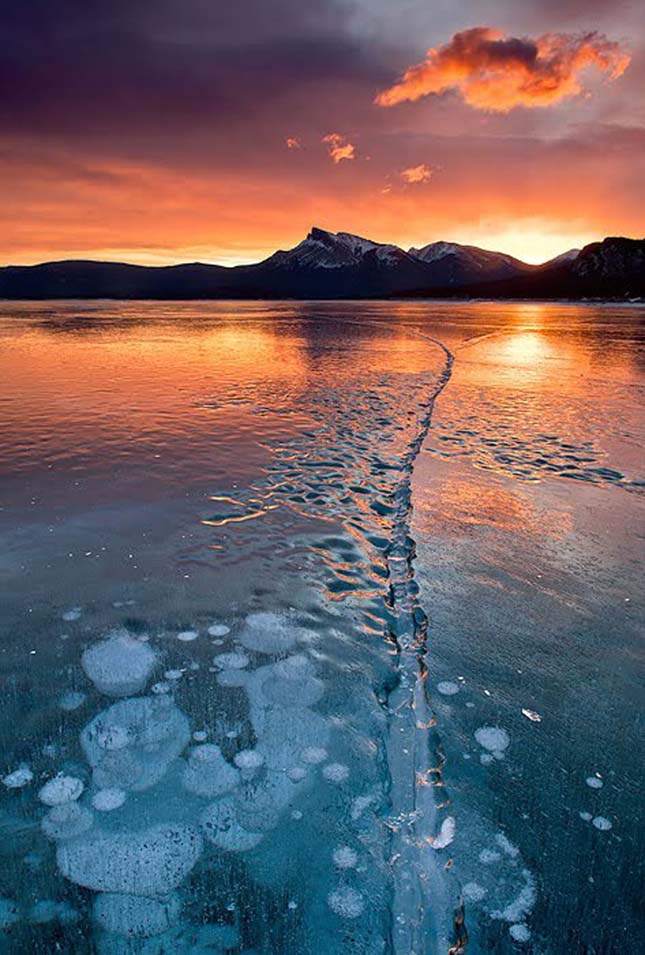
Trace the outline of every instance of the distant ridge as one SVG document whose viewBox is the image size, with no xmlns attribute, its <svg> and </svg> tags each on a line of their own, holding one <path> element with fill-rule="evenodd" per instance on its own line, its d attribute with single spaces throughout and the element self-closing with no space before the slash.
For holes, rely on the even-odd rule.
<svg viewBox="0 0 645 955">
<path fill-rule="evenodd" d="M 171 299 L 266 298 L 320 299 L 402 297 L 582 298 L 586 297 L 639 298 L 645 295 L 645 239 L 610 238 L 564 254 L 540 266 L 532 266 L 505 254 L 454 243 L 438 242 L 408 250 L 343 232 L 333 233 L 314 227 L 303 241 L 290 250 L 278 251 L 258 264 L 233 267 L 195 263 L 170 266 L 144 266 L 119 263 L 76 260 L 0 268 L 0 299 L 112 298 L 119 299 Z"/>
</svg>

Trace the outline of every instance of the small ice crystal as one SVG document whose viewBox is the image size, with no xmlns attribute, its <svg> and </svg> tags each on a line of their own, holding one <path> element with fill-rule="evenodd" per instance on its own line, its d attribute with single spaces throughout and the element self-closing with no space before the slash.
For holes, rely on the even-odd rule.
<svg viewBox="0 0 645 955">
<path fill-rule="evenodd" d="M 523 708 L 522 713 L 526 718 L 533 722 L 541 722 L 543 717 L 534 710 Z"/>
<path fill-rule="evenodd" d="M 612 829 L 612 824 L 610 820 L 605 817 L 598 816 L 593 818 L 592 823 L 595 828 L 601 831 L 608 831 Z"/>
<path fill-rule="evenodd" d="M 10 789 L 16 789 L 24 787 L 33 781 L 34 775 L 32 771 L 26 766 L 22 766 L 1 778 L 4 786 Z"/>
<path fill-rule="evenodd" d="M 208 635 L 215 637 L 221 637 L 225 636 L 230 632 L 230 628 L 223 624 L 212 624 L 208 629 Z"/>
<path fill-rule="evenodd" d="M 437 684 L 437 689 L 439 693 L 446 696 L 450 696 L 455 695 L 459 692 L 459 688 L 458 684 L 450 681 L 442 681 Z"/>
<path fill-rule="evenodd" d="M 586 778 L 586 784 L 591 788 L 596 789 L 600 789 L 603 785 L 603 780 L 596 776 L 591 776 Z"/>
</svg>

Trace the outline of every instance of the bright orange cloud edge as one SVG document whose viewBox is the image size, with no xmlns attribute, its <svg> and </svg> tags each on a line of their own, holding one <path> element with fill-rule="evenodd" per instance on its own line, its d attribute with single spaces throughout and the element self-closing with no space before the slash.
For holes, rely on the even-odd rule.
<svg viewBox="0 0 645 955">
<path fill-rule="evenodd" d="M 590 67 L 594 67 L 614 81 L 624 73 L 631 60 L 630 52 L 620 44 L 596 32 L 581 34 L 549 33 L 535 39 L 510 37 L 501 31 L 486 27 L 477 27 L 455 34 L 448 44 L 429 50 L 424 62 L 411 66 L 397 83 L 377 95 L 375 104 L 386 107 L 451 90 L 457 90 L 467 104 L 479 110 L 505 113 L 517 107 L 535 108 L 548 106 L 581 93 L 583 89 L 580 73 Z"/>
</svg>

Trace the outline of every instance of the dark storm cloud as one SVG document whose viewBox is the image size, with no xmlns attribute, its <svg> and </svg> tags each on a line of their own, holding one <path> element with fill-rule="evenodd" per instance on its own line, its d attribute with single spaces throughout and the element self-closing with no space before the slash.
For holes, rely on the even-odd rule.
<svg viewBox="0 0 645 955">
<path fill-rule="evenodd" d="M 0 66 L 0 117 L 4 131 L 48 132 L 101 130 L 129 134 L 133 128 L 169 132 L 206 124 L 211 129 L 245 121 L 272 108 L 272 103 L 297 97 L 298 91 L 314 85 L 322 98 L 347 85 L 365 86 L 367 97 L 383 74 L 364 59 L 357 43 L 344 32 L 346 12 L 338 3 L 289 0 L 245 0 L 234 5 L 191 0 L 183 3 L 115 2 L 104 4 L 62 0 L 58 4 L 32 0 L 13 9 L 2 8 L 0 24 L 6 47 Z M 312 95 L 310 115 L 316 115 L 316 98 Z"/>
</svg>

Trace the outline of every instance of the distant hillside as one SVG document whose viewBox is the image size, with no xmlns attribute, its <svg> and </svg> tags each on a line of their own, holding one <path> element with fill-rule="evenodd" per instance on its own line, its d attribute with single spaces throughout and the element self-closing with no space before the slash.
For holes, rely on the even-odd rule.
<svg viewBox="0 0 645 955">
<path fill-rule="evenodd" d="M 645 295 L 644 240 L 609 238 L 578 251 L 574 249 L 541 266 L 531 266 L 505 254 L 447 242 L 438 242 L 406 251 L 394 245 L 379 243 L 347 233 L 333 233 L 315 228 L 293 249 L 277 252 L 262 262 L 248 266 L 228 267 L 196 263 L 164 267 L 149 267 L 106 262 L 74 261 L 51 262 L 33 266 L 9 266 L 0 269 L 0 299 L 114 298 L 119 299 L 318 298 L 367 298 L 421 296 L 568 298 L 597 297 L 621 298 Z"/>
</svg>

